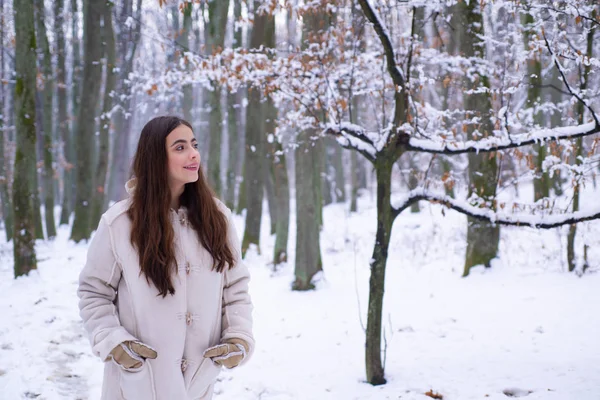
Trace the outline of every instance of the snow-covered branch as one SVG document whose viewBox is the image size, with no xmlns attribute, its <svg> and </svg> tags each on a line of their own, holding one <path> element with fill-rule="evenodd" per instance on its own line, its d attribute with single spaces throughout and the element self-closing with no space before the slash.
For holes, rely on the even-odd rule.
<svg viewBox="0 0 600 400">
<path fill-rule="evenodd" d="M 340 145 L 346 148 L 355 150 L 362 154 L 370 161 L 374 161 L 377 154 L 377 149 L 374 142 L 368 133 L 359 125 L 348 123 L 343 123 L 341 124 L 330 125 L 322 132 L 325 134 L 334 135 Z"/>
<path fill-rule="evenodd" d="M 410 192 L 403 198 L 393 203 L 394 215 L 396 216 L 415 202 L 422 200 L 438 203 L 474 218 L 490 222 L 496 224 L 518 226 L 528 226 L 540 229 L 548 229 L 557 227 L 591 220 L 600 219 L 600 206 L 596 206 L 590 210 L 570 213 L 529 215 L 523 214 L 517 214 L 477 207 L 470 204 L 463 200 L 457 200 L 445 195 L 434 193 L 422 188 L 418 188 Z"/>
<path fill-rule="evenodd" d="M 472 140 L 463 142 L 439 140 L 439 141 L 424 139 L 410 138 L 407 145 L 408 150 L 432 153 L 447 154 L 477 153 L 484 152 L 490 152 L 507 149 L 520 147 L 537 143 L 562 139 L 572 139 L 591 135 L 600 132 L 600 126 L 594 122 L 574 126 L 555 128 L 544 128 L 538 129 L 526 134 L 522 134 L 512 135 L 508 137 L 491 137 L 475 141 Z"/>
<path fill-rule="evenodd" d="M 368 0 L 358 0 L 365 15 L 372 24 L 379 38 L 384 50 L 386 57 L 388 71 L 395 85 L 400 88 L 404 87 L 405 80 L 402 72 L 397 65 L 394 50 L 389 33 L 374 9 L 370 5 Z"/>
<path fill-rule="evenodd" d="M 563 83 L 567 88 L 570 94 L 573 96 L 589 110 L 596 124 L 596 125 L 600 125 L 600 121 L 592 107 L 582 98 L 576 93 L 572 89 L 569 84 L 565 75 L 564 70 L 553 51 L 547 38 L 543 30 L 543 36 L 546 46 L 552 57 L 554 64 L 558 70 L 562 78 Z"/>
</svg>

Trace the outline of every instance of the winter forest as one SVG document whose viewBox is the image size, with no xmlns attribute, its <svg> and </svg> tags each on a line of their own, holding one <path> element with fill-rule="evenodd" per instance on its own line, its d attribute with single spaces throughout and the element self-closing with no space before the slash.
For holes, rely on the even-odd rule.
<svg viewBox="0 0 600 400">
<path fill-rule="evenodd" d="M 600 322 L 595 305 L 600 303 L 600 21 L 600 3 L 589 0 L 0 0 L 0 399 L 100 399 L 103 365 L 92 353 L 78 313 L 77 280 L 101 215 L 114 203 L 127 197 L 124 184 L 131 176 L 131 162 L 142 126 L 156 115 L 178 115 L 191 123 L 199 145 L 202 168 L 216 195 L 232 210 L 250 275 L 257 351 L 247 366 L 221 372 L 215 390 L 216 400 L 491 399 L 600 400 Z"/>
</svg>

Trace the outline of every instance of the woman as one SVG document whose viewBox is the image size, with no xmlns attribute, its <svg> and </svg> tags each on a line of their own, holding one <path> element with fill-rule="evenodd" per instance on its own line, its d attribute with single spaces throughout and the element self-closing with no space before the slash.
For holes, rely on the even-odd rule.
<svg viewBox="0 0 600 400">
<path fill-rule="evenodd" d="M 142 130 L 133 164 L 134 179 L 126 183 L 129 198 L 113 205 L 102 217 L 97 230 L 89 246 L 86 265 L 81 273 L 78 292 L 80 312 L 95 354 L 105 361 L 102 400 L 207 400 L 212 397 L 213 385 L 222 366 L 233 368 L 248 360 L 254 349 L 252 330 L 252 305 L 248 292 L 249 272 L 241 261 L 239 243 L 229 209 L 214 197 L 202 173 L 197 141 L 189 123 L 176 117 L 153 118 Z"/>
</svg>

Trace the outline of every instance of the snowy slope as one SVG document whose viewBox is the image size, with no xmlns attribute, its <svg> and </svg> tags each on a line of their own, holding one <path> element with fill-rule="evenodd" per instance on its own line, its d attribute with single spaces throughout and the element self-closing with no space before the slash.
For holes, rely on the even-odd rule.
<svg viewBox="0 0 600 400">
<path fill-rule="evenodd" d="M 325 224 L 321 242 L 325 270 L 315 292 L 299 293 L 288 290 L 294 274 L 292 262 L 275 272 L 269 264 L 274 240 L 268 233 L 268 218 L 264 219 L 261 255 L 255 249 L 246 257 L 253 276 L 251 288 L 255 306 L 256 353 L 249 366 L 222 373 L 216 391 L 215 400 L 271 400 L 430 399 L 423 394 L 431 389 L 443 395 L 446 400 L 507 399 L 506 390 L 530 400 L 600 400 L 600 320 L 596 306 L 600 303 L 600 221 L 580 225 L 590 249 L 591 269 L 582 278 L 564 271 L 565 229 L 538 231 L 528 228 L 503 228 L 500 257 L 490 270 L 475 268 L 469 278 L 461 278 L 466 232 L 465 217 L 448 210 L 443 217 L 440 206 L 426 206 L 420 214 L 403 213 L 395 223 L 388 263 L 384 318 L 387 343 L 386 366 L 388 384 L 377 388 L 364 383 L 364 340 L 369 270 L 375 227 L 375 212 L 372 198 L 363 198 L 359 204 L 360 212 L 350 215 L 343 204 L 325 208 Z M 6 244 L 0 244 L 0 399 L 99 399 L 102 363 L 92 356 L 78 316 L 76 290 L 77 277 L 85 259 L 86 245 L 67 242 L 68 230 L 63 227 L 54 243 L 38 245 L 39 271 L 21 279 L 12 280 L 12 249 Z M 236 217 L 237 228 L 241 233 L 244 219 Z M 292 222 L 290 243 L 294 243 L 294 226 Z"/>
</svg>

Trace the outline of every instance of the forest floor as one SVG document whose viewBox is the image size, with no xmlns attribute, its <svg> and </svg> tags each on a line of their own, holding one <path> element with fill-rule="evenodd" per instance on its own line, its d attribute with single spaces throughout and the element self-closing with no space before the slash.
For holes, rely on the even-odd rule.
<svg viewBox="0 0 600 400">
<path fill-rule="evenodd" d="M 369 194 L 359 201 L 359 213 L 348 213 L 346 204 L 326 206 L 321 241 L 324 270 L 313 292 L 292 292 L 293 261 L 274 270 L 270 262 L 275 238 L 269 235 L 268 215 L 264 219 L 260 254 L 253 248 L 245 260 L 252 273 L 251 292 L 255 306 L 254 314 L 257 349 L 249 365 L 220 375 L 214 400 L 354 400 L 378 399 L 427 400 L 426 392 L 443 395 L 443 400 L 498 399 L 522 397 L 528 400 L 600 400 L 600 272 L 600 221 L 580 224 L 579 254 L 584 240 L 589 246 L 590 269 L 582 276 L 566 272 L 566 228 L 539 231 L 528 228 L 503 228 L 500 252 L 491 269 L 476 267 L 468 278 L 461 278 L 465 249 L 466 217 L 425 203 L 420 214 L 403 213 L 394 225 L 387 269 L 384 313 L 386 385 L 374 387 L 364 382 L 364 347 L 369 271 L 376 221 L 373 199 Z M 78 314 L 76 290 L 79 273 L 84 264 L 87 244 L 68 242 L 68 228 L 63 226 L 54 242 L 38 243 L 39 270 L 13 281 L 11 244 L 0 244 L 0 399 L 97 400 L 100 396 L 103 364 L 92 354 Z M 290 260 L 294 260 L 295 227 L 293 219 L 290 229 Z M 237 230 L 242 233 L 243 219 L 236 218 Z"/>
</svg>

